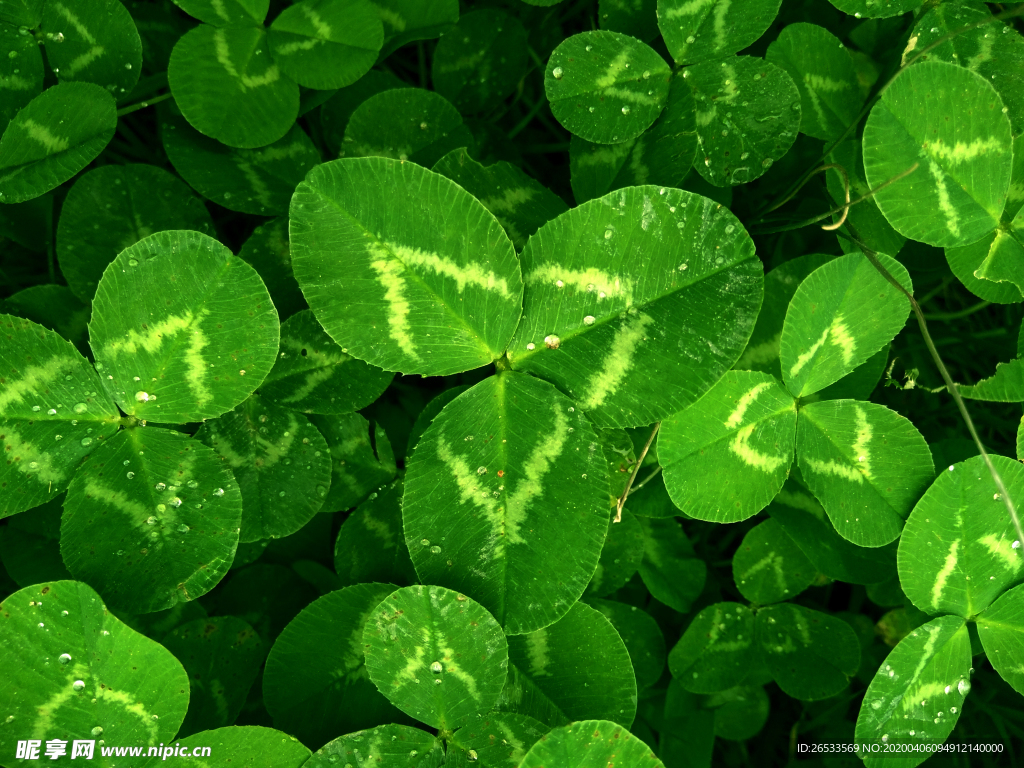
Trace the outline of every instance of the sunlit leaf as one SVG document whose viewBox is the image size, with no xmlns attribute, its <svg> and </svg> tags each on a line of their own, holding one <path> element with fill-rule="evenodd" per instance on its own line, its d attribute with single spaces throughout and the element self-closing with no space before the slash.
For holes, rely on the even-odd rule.
<svg viewBox="0 0 1024 768">
<path fill-rule="evenodd" d="M 668 48 L 677 63 L 685 64 L 719 58 L 745 48 L 762 36 L 778 13 L 782 0 L 747 0 L 735 4 L 730 0 L 658 0 L 658 23 Z"/>
</svg>

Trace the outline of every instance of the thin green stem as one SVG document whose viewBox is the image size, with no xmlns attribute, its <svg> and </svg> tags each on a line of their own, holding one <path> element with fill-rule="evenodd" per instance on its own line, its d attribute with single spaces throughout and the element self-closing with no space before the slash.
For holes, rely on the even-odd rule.
<svg viewBox="0 0 1024 768">
<path fill-rule="evenodd" d="M 507 135 L 510 140 L 514 138 L 533 120 L 546 103 L 546 99 L 540 97 L 522 119 L 509 131 Z"/>
<path fill-rule="evenodd" d="M 636 477 L 653 441 L 659 430 L 661 422 L 655 423 L 651 433 L 647 440 L 641 453 L 638 457 L 632 473 L 622 494 L 619 498 L 616 507 L 616 514 L 612 522 L 617 523 L 621 522 L 622 511 Z"/>
<path fill-rule="evenodd" d="M 991 301 L 982 301 L 966 309 L 955 312 L 941 313 L 930 313 L 923 315 L 927 320 L 946 321 L 957 320 L 971 315 L 991 305 Z"/>
<path fill-rule="evenodd" d="M 139 110 L 143 109 L 171 98 L 172 94 L 168 92 L 153 98 L 127 106 L 117 111 L 117 116 L 122 117 Z"/>
</svg>

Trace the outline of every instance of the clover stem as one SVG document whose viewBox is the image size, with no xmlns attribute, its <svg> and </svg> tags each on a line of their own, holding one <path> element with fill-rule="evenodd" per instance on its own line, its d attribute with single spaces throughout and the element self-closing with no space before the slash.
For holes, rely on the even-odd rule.
<svg viewBox="0 0 1024 768">
<path fill-rule="evenodd" d="M 656 422 L 640 454 L 637 458 L 633 471 L 622 494 L 617 501 L 616 510 L 616 514 L 612 521 L 613 523 L 617 523 L 621 522 L 623 508 L 635 479 L 655 437 L 659 431 L 661 422 Z"/>
</svg>

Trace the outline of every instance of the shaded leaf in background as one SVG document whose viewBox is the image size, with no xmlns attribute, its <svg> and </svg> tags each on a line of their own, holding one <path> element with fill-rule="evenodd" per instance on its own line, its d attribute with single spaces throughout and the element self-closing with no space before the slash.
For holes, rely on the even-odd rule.
<svg viewBox="0 0 1024 768">
<path fill-rule="evenodd" d="M 707 573 L 706 563 L 695 556 L 692 545 L 675 519 L 638 518 L 645 532 L 645 552 L 639 570 L 643 582 L 653 597 L 681 613 L 687 613 L 692 603 L 700 594 L 704 586 Z"/>
<path fill-rule="evenodd" d="M 658 0 L 657 7 L 658 24 L 670 53 L 678 64 L 688 64 L 722 57 L 745 48 L 762 36 L 778 13 L 782 0 L 746 0 L 741 4 L 734 4 L 728 0 Z"/>
<path fill-rule="evenodd" d="M 165 609 L 179 602 L 193 600 L 211 590 L 229 570 L 237 544 L 242 510 L 241 494 L 230 472 L 221 466 L 212 450 L 176 431 L 141 427 L 122 431 L 94 449 L 70 484 L 61 527 L 61 554 L 71 574 L 99 588 L 112 605 L 140 614 Z"/>
<path fill-rule="evenodd" d="M 371 430 L 369 422 L 361 415 L 353 413 L 339 416 L 311 416 L 310 420 L 326 440 L 331 456 L 331 480 L 329 492 L 321 508 L 324 513 L 350 509 L 358 504 L 378 488 L 393 478 L 396 473 L 394 458 L 383 430 L 378 425 L 372 432 L 377 450 L 371 442 Z"/>
<path fill-rule="evenodd" d="M 87 339 L 87 324 L 90 313 L 90 305 L 81 302 L 66 285 L 44 284 L 30 287 L 9 296 L 1 305 L 5 312 L 30 320 L 58 333 L 62 337 L 72 342 L 81 353 L 86 354 L 89 350 Z"/>
<path fill-rule="evenodd" d="M 343 145 L 344 134 L 349 120 L 356 108 L 368 98 L 385 90 L 409 87 L 391 72 L 373 69 L 369 71 L 353 84 L 337 91 L 319 108 L 320 120 L 324 141 L 335 157 Z"/>
<path fill-rule="evenodd" d="M 18 203 L 40 196 L 68 180 L 97 157 L 113 137 L 117 122 L 115 100 L 106 90 L 92 83 L 68 82 L 51 87 L 34 98 L 14 116 L 0 140 L 0 203 Z M 65 116 L 75 114 L 75 120 L 66 120 Z"/>
<path fill-rule="evenodd" d="M 848 209 L 847 219 L 857 231 L 862 242 L 877 253 L 890 254 L 898 253 L 906 241 L 905 237 L 896 231 L 883 215 L 872 197 L 864 198 L 870 191 L 864 172 L 862 143 L 853 138 L 847 138 L 832 150 L 828 162 L 842 165 L 847 175 L 845 180 L 838 169 L 831 169 L 826 173 L 827 187 L 835 206 L 844 205 L 846 192 L 846 178 L 849 182 L 849 192 L 851 200 L 861 200 L 857 204 Z M 844 253 L 861 254 L 860 248 L 855 242 L 839 236 L 838 241 Z M 842 212 L 833 216 L 833 224 L 841 218 Z"/>
<path fill-rule="evenodd" d="M 338 533 L 334 548 L 334 567 L 342 585 L 370 582 L 386 582 L 404 586 L 416 583 L 417 577 L 403 536 L 401 503 L 403 490 L 402 482 L 397 482 L 361 504 L 346 519 Z"/>
<path fill-rule="evenodd" d="M 1001 677 L 1018 692 L 1024 694 L 1024 644 L 1021 639 L 1024 635 L 1024 585 L 1020 585 L 1005 592 L 976 619 L 979 635 L 987 657 Z"/>
<path fill-rule="evenodd" d="M 636 39 L 616 32 L 588 31 L 568 37 L 553 51 L 544 71 L 545 91 L 555 118 L 570 132 L 592 142 L 603 144 L 613 144 L 635 138 L 651 126 L 661 113 L 667 100 L 671 75 L 670 68 L 653 49 Z"/>
<path fill-rule="evenodd" d="M 60 524 L 63 499 L 57 498 L 25 514 L 15 515 L 0 531 L 0 557 L 3 567 L 16 584 L 22 588 L 45 582 L 62 580 L 71 578 L 61 558 L 59 547 Z"/>
<path fill-rule="evenodd" d="M 647 612 L 635 606 L 611 600 L 589 599 L 588 604 L 597 610 L 610 621 L 627 648 L 634 671 L 639 691 L 656 684 L 661 677 L 666 665 L 666 650 L 664 636 L 655 619 Z"/>
<path fill-rule="evenodd" d="M 598 13 L 600 28 L 628 35 L 649 43 L 660 34 L 657 23 L 657 0 L 599 0 Z"/>
<path fill-rule="evenodd" d="M 170 173 L 153 165 L 130 164 L 101 166 L 80 176 L 70 190 L 63 204 L 56 235 L 56 250 L 62 272 L 70 288 L 82 301 L 91 301 L 103 272 L 119 252 L 151 234 L 167 230 L 193 230 L 212 236 L 214 228 L 209 212 L 184 184 Z"/>
<path fill-rule="evenodd" d="M 288 231 L 288 222 L 286 217 L 280 217 L 257 227 L 241 247 L 238 255 L 256 269 L 269 291 L 280 318 L 285 319 L 306 308 L 306 303 L 292 272 Z"/>
<path fill-rule="evenodd" d="M 9 55 L 0 58 L 0 130 L 0 134 L 5 130 L 10 120 L 34 98 L 42 92 L 44 74 L 41 48 L 33 36 L 21 34 L 16 26 L 0 23 L 0 49 L 7 51 Z"/>
<path fill-rule="evenodd" d="M 865 17 L 870 18 L 887 18 L 906 13 L 920 8 L 920 0 L 829 0 L 835 7 L 844 12 L 857 18 Z"/>
<path fill-rule="evenodd" d="M 718 61 L 704 62 L 685 68 L 683 75 L 696 100 L 697 150 L 694 166 L 704 179 L 717 186 L 727 186 L 747 183 L 765 174 L 771 166 L 788 152 L 796 139 L 801 120 L 800 94 L 790 75 L 783 68 L 755 57 L 739 56 Z"/>
<path fill-rule="evenodd" d="M 672 675 L 685 690 L 695 693 L 706 694 L 722 692 L 741 684 L 748 676 L 752 660 L 758 652 L 754 642 L 754 615 L 748 607 L 738 603 L 722 602 L 706 607 L 695 616 L 668 656 L 668 665 Z"/>
<path fill-rule="evenodd" d="M 654 754 L 649 746 L 618 723 L 605 720 L 585 720 L 552 730 L 532 747 L 520 763 L 520 768 L 541 768 L 545 766 L 556 765 L 562 768 L 602 768 L 610 763 L 618 763 L 635 768 L 664 768 L 663 764 Z"/>
<path fill-rule="evenodd" d="M 518 768 L 528 749 L 551 729 L 534 718 L 523 715 L 504 712 L 479 716 L 458 730 L 448 742 L 448 764 L 461 766 L 460 757 L 465 764 L 479 761 L 476 765 L 498 768 Z"/>
<path fill-rule="evenodd" d="M 509 372 L 483 380 L 448 405 L 425 432 L 408 463 L 403 507 L 405 539 L 421 582 L 440 584 L 471 596 L 489 609 L 508 634 L 519 634 L 547 626 L 564 615 L 583 592 L 594 573 L 604 540 L 609 514 L 607 469 L 599 441 L 586 417 L 549 384 L 529 376 Z"/>
<path fill-rule="evenodd" d="M 372 0 L 372 4 L 376 6 L 383 22 L 385 41 L 379 58 L 384 58 L 400 47 L 414 41 L 436 38 L 448 31 L 459 19 L 459 0 Z"/>
<path fill-rule="evenodd" d="M 245 26 L 262 25 L 269 10 L 270 0 L 174 0 L 175 4 L 187 13 L 200 21 L 216 26 Z"/>
<path fill-rule="evenodd" d="M 211 616 L 238 616 L 254 627 L 266 645 L 271 645 L 284 627 L 308 604 L 317 598 L 318 594 L 310 584 L 298 576 L 294 570 L 281 565 L 258 562 L 233 572 L 221 587 L 203 598 L 203 603 Z"/>
<path fill-rule="evenodd" d="M 762 605 L 782 601 L 796 596 L 809 587 L 815 579 L 816 569 L 778 522 L 770 518 L 748 530 L 732 559 L 733 576 L 739 592 L 752 603 Z"/>
</svg>

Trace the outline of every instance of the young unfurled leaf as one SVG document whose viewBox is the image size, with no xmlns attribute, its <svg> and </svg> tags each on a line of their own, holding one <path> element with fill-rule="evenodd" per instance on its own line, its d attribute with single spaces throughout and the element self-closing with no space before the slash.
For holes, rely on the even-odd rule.
<svg viewBox="0 0 1024 768">
<path fill-rule="evenodd" d="M 188 14 L 201 21 L 216 26 L 245 26 L 262 25 L 269 10 L 270 0 L 173 0 L 177 5 Z"/>
<path fill-rule="evenodd" d="M 276 359 L 280 331 L 277 313 L 265 287 L 255 270 L 214 239 L 195 231 L 168 231 L 151 235 L 121 252 L 106 270 L 97 289 L 90 329 L 90 343 L 95 353 L 103 384 L 122 410 L 141 419 L 167 423 L 178 423 L 216 417 L 242 403 L 263 381 Z"/>
<path fill-rule="evenodd" d="M 209 213 L 202 204 L 180 180 L 168 172 L 153 165 L 131 164 L 101 166 L 82 175 L 71 188 L 62 206 L 56 238 L 56 250 L 62 273 L 75 294 L 84 301 L 91 301 L 104 271 L 118 253 L 150 234 L 168 230 L 192 230 L 213 236 L 214 228 Z"/>
<path fill-rule="evenodd" d="M 908 598 L 921 610 L 931 614 L 952 613 L 967 618 L 975 616 L 1024 575 L 1024 554 L 995 483 L 980 456 L 944 469 L 914 508 L 900 541 L 898 560 L 901 585 Z M 1024 498 L 1024 469 L 1019 462 L 994 454 L 991 459 L 1004 481 L 1012 499 Z"/>
<path fill-rule="evenodd" d="M 762 36 L 778 14 L 781 0 L 745 0 L 741 3 L 734 3 L 730 0 L 658 0 L 658 25 L 664 37 L 666 45 L 678 64 L 690 64 L 732 54 L 748 46 Z"/>
<path fill-rule="evenodd" d="M 725 208 L 704 197 L 675 189 L 648 186 L 627 188 L 576 207 L 545 225 L 532 237 L 522 255 L 525 282 L 524 317 L 507 351 L 513 367 L 544 377 L 572 396 L 598 425 L 624 427 L 645 425 L 685 408 L 706 392 L 732 364 L 748 339 L 762 296 L 762 266 L 754 255 L 754 245 L 740 223 Z"/>
<path fill-rule="evenodd" d="M 613 145 L 596 144 L 574 135 L 570 144 L 571 185 L 577 203 L 582 203 L 623 187 L 648 185 L 647 184 L 683 187 L 683 181 L 692 168 L 697 144 L 695 114 L 693 94 L 681 75 L 674 75 L 671 81 L 665 109 L 651 127 L 633 139 Z"/>
<path fill-rule="evenodd" d="M 186 119 L 198 131 L 231 147 L 244 148 L 264 147 L 281 139 L 293 126 L 299 110 L 299 86 L 282 74 L 273 60 L 264 29 L 256 26 L 216 27 L 204 24 L 191 30 L 181 37 L 173 50 L 168 69 L 168 80 L 176 102 Z"/>
<path fill-rule="evenodd" d="M 801 122 L 800 92 L 787 72 L 774 64 L 750 56 L 739 56 L 717 61 L 704 62 L 685 68 L 683 75 L 695 98 L 698 147 L 694 166 L 707 181 L 717 186 L 727 186 L 747 183 L 758 178 L 787 153 L 795 141 Z"/>
<path fill-rule="evenodd" d="M 321 511 L 330 512 L 352 509 L 378 488 L 394 478 L 396 471 L 393 453 L 382 428 L 378 424 L 372 432 L 375 443 L 371 443 L 371 429 L 368 421 L 360 414 L 352 413 L 338 416 L 309 416 L 310 420 L 325 438 L 330 451 L 332 472 L 329 491 Z"/>
<path fill-rule="evenodd" d="M 122 98 L 133 90 L 142 72 L 142 43 L 134 21 L 120 0 L 50 0 L 45 3 L 39 31 L 45 44 L 47 61 L 60 82 L 79 81 L 94 83 L 104 88 L 117 98 Z"/>
<path fill-rule="evenodd" d="M 519 634 L 547 626 L 565 614 L 583 592 L 594 573 L 607 530 L 609 511 L 607 466 L 597 437 L 585 416 L 549 384 L 529 376 L 510 372 L 486 379 L 448 404 L 425 432 L 408 463 L 403 509 L 405 538 L 422 583 L 438 583 L 465 593 L 489 608 L 508 634 Z M 537 573 L 557 573 L 557 578 L 533 579 Z"/>
<path fill-rule="evenodd" d="M 778 522 L 769 518 L 747 532 L 733 558 L 732 566 L 734 579 L 740 593 L 753 603 L 762 605 L 781 601 L 794 597 L 809 587 L 815 579 L 816 569 Z"/>
<path fill-rule="evenodd" d="M 320 155 L 302 128 L 295 124 L 283 137 L 267 146 L 256 149 L 235 149 L 203 135 L 181 118 L 168 114 L 162 119 L 161 132 L 163 146 L 175 170 L 202 196 L 230 210 L 264 216 L 287 214 L 291 195 L 310 169 L 320 162 Z"/>
<path fill-rule="evenodd" d="M 232 616 L 197 619 L 178 626 L 160 641 L 184 666 L 189 677 L 190 689 L 189 709 L 178 736 L 195 734 L 199 731 L 233 724 L 241 711 L 267 651 L 260 638 L 250 625 L 241 619 Z"/>
<path fill-rule="evenodd" d="M 367 670 L 371 679 L 381 692 L 400 709 L 421 721 L 444 730 L 450 730 L 469 721 L 473 716 L 491 710 L 497 702 L 506 680 L 509 657 L 508 645 L 498 623 L 483 606 L 461 594 L 440 587 L 419 585 L 397 590 L 372 610 L 363 634 Z"/>
<path fill-rule="evenodd" d="M 903 327 L 910 312 L 910 305 L 905 295 L 890 284 L 863 255 L 852 254 L 834 259 L 817 269 L 802 282 L 789 304 L 781 336 L 781 359 L 782 375 L 790 392 L 797 397 L 812 394 L 837 381 L 863 363 L 888 344 Z M 913 292 L 909 275 L 899 262 L 880 254 L 878 260 L 909 292 Z"/>
<path fill-rule="evenodd" d="M 879 186 L 917 166 L 913 171 L 876 192 L 874 200 L 891 225 L 904 236 L 936 246 L 965 246 L 982 238 L 998 225 L 1007 195 L 1012 155 L 1010 123 L 1003 111 L 1003 103 L 988 81 L 965 68 L 930 60 L 905 69 L 884 92 L 869 114 L 863 135 L 865 174 L 871 189 Z"/>
<path fill-rule="evenodd" d="M 162 646 L 131 629 L 107 610 L 98 594 L 83 582 L 58 581 L 36 585 L 16 592 L 3 600 L 0 624 L 0 665 L 4 670 L 5 684 L 0 691 L 0 707 L 8 720 L 0 735 L 0 751 L 13 756 L 19 736 L 35 739 L 96 739 L 98 734 L 111 743 L 130 743 L 150 748 L 171 740 L 182 722 L 189 703 L 187 674 L 178 661 Z M 110 768 L 114 762 L 101 759 L 98 764 Z"/>
<path fill-rule="evenodd" d="M 761 651 L 776 682 L 789 695 L 804 701 L 815 701 L 830 698 L 845 689 L 859 668 L 861 649 L 856 634 L 847 622 L 835 616 L 791 603 L 784 603 L 760 609 L 756 618 L 756 632 Z"/>
<path fill-rule="evenodd" d="M 501 161 L 485 166 L 472 159 L 464 147 L 448 153 L 433 166 L 433 171 L 447 177 L 472 194 L 496 217 L 518 252 L 524 248 L 528 239 L 544 224 L 567 211 L 568 207 L 562 199 L 511 163 Z"/>
<path fill-rule="evenodd" d="M 577 601 L 568 613 L 552 625 L 527 634 L 508 637 L 509 675 L 497 707 L 499 711 L 526 714 L 550 726 L 557 726 L 588 718 L 608 719 L 625 726 L 632 724 L 636 714 L 637 686 L 628 651 L 612 624 L 598 610 Z"/>
<path fill-rule="evenodd" d="M 454 183 L 415 164 L 380 158 L 339 160 L 316 167 L 300 185 L 293 197 L 290 226 L 293 268 L 309 304 L 329 335 L 353 355 L 383 369 L 441 375 L 483 366 L 500 356 L 519 320 L 522 290 L 519 264 L 512 245 L 494 217 L 482 205 Z"/>
<path fill-rule="evenodd" d="M 570 132 L 592 142 L 603 144 L 614 144 L 635 138 L 651 126 L 663 110 L 668 96 L 671 73 L 669 66 L 652 48 L 634 38 L 610 31 L 587 31 L 566 39 L 554 50 L 545 68 L 545 91 L 555 118 Z"/>
<path fill-rule="evenodd" d="M 310 750 L 289 734 L 262 726 L 246 725 L 242 726 L 231 726 L 200 732 L 180 740 L 181 754 L 197 754 L 195 750 L 204 748 L 211 749 L 211 755 L 202 758 L 203 763 L 210 768 L 236 768 L 240 765 L 248 767 L 258 765 L 262 768 L 299 768 L 308 764 Z M 141 768 L 162 768 L 169 753 L 151 757 L 141 764 Z M 170 744 L 163 749 L 171 749 Z M 180 743 L 175 739 L 174 746 Z"/>
<path fill-rule="evenodd" d="M 243 513 L 239 541 L 247 542 L 290 535 L 305 525 L 320 509 L 327 495 L 331 478 L 331 459 L 327 443 L 317 429 L 303 416 L 276 405 L 257 395 L 253 395 L 232 411 L 203 425 L 196 437 L 214 450 L 236 478 L 242 493 Z"/>
<path fill-rule="evenodd" d="M 934 477 L 934 467 L 930 451 L 924 439 L 913 423 L 897 413 L 879 404 L 848 400 L 834 400 L 809 404 L 801 409 L 797 429 L 797 461 L 803 480 L 821 503 L 838 533 L 855 544 L 865 547 L 879 547 L 897 539 L 912 508 Z"/>
<path fill-rule="evenodd" d="M 383 26 L 377 8 L 367 0 L 303 0 L 288 7 L 277 16 L 269 29 L 269 43 L 274 61 L 286 75 L 303 87 L 328 90 L 347 86 L 355 82 L 372 67 L 383 43 Z"/>
<path fill-rule="evenodd" d="M 1019 693 L 1024 694 L 1024 645 L 1021 640 L 1024 635 L 1024 585 L 1018 585 L 999 596 L 996 601 L 977 617 L 977 624 L 981 641 L 988 659 L 999 674 Z"/>
<path fill-rule="evenodd" d="M 61 551 L 70 573 L 96 586 L 113 605 L 138 614 L 162 610 L 179 602 L 193 600 L 211 590 L 229 569 L 237 546 L 243 499 L 231 473 L 218 462 L 213 450 L 173 430 L 140 427 L 121 431 L 93 451 L 76 474 L 69 487 L 61 529 Z"/>
<path fill-rule="evenodd" d="M 964 620 L 957 616 L 941 616 L 915 629 L 896 646 L 876 673 L 865 694 L 857 721 L 855 738 L 858 743 L 891 745 L 903 751 L 898 745 L 932 744 L 944 742 L 956 725 L 970 688 L 971 644 Z M 864 761 L 867 768 L 889 767 L 913 768 L 928 758 L 928 753 L 910 749 L 894 760 L 885 757 L 883 753 L 868 752 Z"/>
<path fill-rule="evenodd" d="M 829 31 L 816 25 L 803 22 L 787 25 L 768 49 L 765 59 L 785 69 L 789 73 L 800 92 L 802 105 L 800 130 L 809 136 L 829 140 L 837 139 L 856 118 L 862 101 L 860 95 L 852 58 L 843 44 Z"/>
<path fill-rule="evenodd" d="M 687 613 L 692 603 L 700 594 L 704 586 L 707 573 L 706 563 L 694 555 L 693 547 L 677 521 L 670 519 L 638 518 L 645 532 L 645 553 L 639 569 L 642 580 L 655 598 L 681 613 Z"/>
<path fill-rule="evenodd" d="M 764 373 L 731 371 L 689 408 L 663 420 L 659 438 L 659 460 L 664 468 L 665 484 L 673 501 L 691 517 L 714 522 L 735 522 L 749 518 L 768 505 L 782 487 L 792 465 L 797 423 L 797 404 L 776 379 Z"/>
<path fill-rule="evenodd" d="M 264 701 L 277 726 L 300 737 L 306 743 L 317 749 L 331 740 L 336 733 L 356 731 L 382 721 L 401 719 L 402 715 L 380 694 L 367 676 L 363 652 L 363 630 L 378 604 L 396 589 L 390 584 L 368 583 L 354 585 L 325 595 L 304 608 L 283 630 L 269 653 L 263 680 Z"/>
<path fill-rule="evenodd" d="M 432 77 L 434 88 L 464 114 L 480 113 L 497 106 L 512 92 L 525 74 L 529 64 L 527 32 L 519 20 L 500 10 L 486 8 L 461 15 L 455 27 L 442 36 L 435 50 L 432 65 Z"/>
<path fill-rule="evenodd" d="M 706 607 L 696 615 L 668 657 L 668 664 L 672 675 L 683 688 L 694 693 L 708 694 L 721 692 L 741 684 L 748 676 L 752 662 L 758 651 L 754 643 L 754 615 L 747 606 L 737 603 L 723 602 Z"/>
<path fill-rule="evenodd" d="M 38 506 L 53 498 L 65 489 L 83 458 L 117 430 L 119 414 L 92 368 L 71 343 L 36 323 L 9 315 L 0 315 L 0 369 L 4 374 L 0 383 L 0 448 L 7 460 L 0 465 L 0 518 Z"/>
<path fill-rule="evenodd" d="M 294 315 L 281 325 L 281 351 L 275 365 L 260 388 L 261 396 L 286 408 L 306 413 L 336 415 L 352 412 L 368 405 L 379 397 L 394 377 L 391 373 L 383 371 L 350 356 L 325 333 L 311 311 L 305 310 Z"/>
<path fill-rule="evenodd" d="M 618 723 L 604 720 L 584 720 L 551 731 L 531 748 L 520 764 L 520 768 L 542 768 L 553 765 L 563 768 L 602 768 L 609 764 L 621 764 L 636 768 L 664 768 L 664 764 L 656 757 L 649 746 Z"/>
<path fill-rule="evenodd" d="M 665 668 L 666 658 L 665 640 L 656 620 L 647 612 L 635 606 L 620 602 L 595 598 L 587 601 L 589 605 L 597 610 L 609 620 L 621 638 L 629 653 L 639 690 L 651 687 L 659 681 Z"/>
<path fill-rule="evenodd" d="M 113 137 L 117 121 L 115 100 L 107 91 L 93 83 L 69 82 L 51 87 L 34 98 L 14 116 L 0 140 L 0 203 L 17 203 L 35 198 L 67 181 L 99 155 Z M 67 120 L 66 115 L 75 115 L 75 120 Z"/>
<path fill-rule="evenodd" d="M 445 745 L 441 739 L 417 728 L 406 725 L 388 724 L 373 727 L 336 738 L 323 746 L 304 764 L 302 768 L 336 768 L 337 763 L 353 765 L 363 768 L 371 760 L 392 768 L 439 768 L 446 762 Z M 463 734 L 463 728 L 456 733 Z"/>
</svg>

